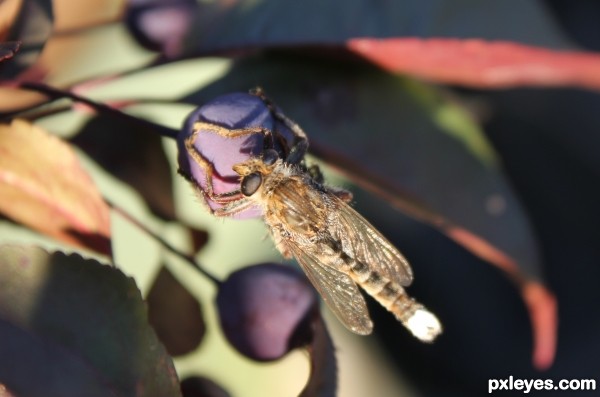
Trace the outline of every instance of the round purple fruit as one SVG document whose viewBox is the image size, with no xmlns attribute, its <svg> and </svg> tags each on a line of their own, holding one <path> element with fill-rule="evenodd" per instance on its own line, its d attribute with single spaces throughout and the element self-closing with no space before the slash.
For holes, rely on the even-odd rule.
<svg viewBox="0 0 600 397">
<path fill-rule="evenodd" d="M 232 167 L 253 157 L 260 156 L 264 150 L 270 148 L 275 149 L 284 159 L 294 142 L 294 134 L 274 115 L 271 108 L 261 96 L 245 93 L 234 93 L 221 96 L 197 109 L 189 115 L 177 139 L 179 152 L 178 160 L 180 173 L 197 187 L 212 213 L 227 204 L 242 198 L 239 175 L 233 171 Z M 232 215 L 236 218 L 242 219 L 260 216 L 262 211 L 257 207 L 251 207 Z"/>
<path fill-rule="evenodd" d="M 279 359 L 293 349 L 306 344 L 312 339 L 311 319 L 318 314 L 318 298 L 313 288 L 302 274 L 287 266 L 275 264 L 261 264 L 244 268 L 231 274 L 229 278 L 221 285 L 217 298 L 217 304 L 221 325 L 225 335 L 229 341 L 239 352 L 252 359 L 260 361 L 269 361 Z"/>
</svg>

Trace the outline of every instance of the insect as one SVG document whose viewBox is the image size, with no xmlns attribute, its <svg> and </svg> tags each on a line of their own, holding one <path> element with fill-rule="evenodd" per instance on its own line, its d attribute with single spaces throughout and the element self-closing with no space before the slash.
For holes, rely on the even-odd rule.
<svg viewBox="0 0 600 397">
<path fill-rule="evenodd" d="M 278 250 L 287 258 L 294 257 L 337 318 L 351 331 L 363 335 L 371 333 L 373 326 L 364 298 L 357 287 L 361 287 L 388 310 L 415 336 L 424 342 L 431 342 L 441 333 L 442 328 L 438 318 L 405 292 L 404 287 L 410 285 L 413 279 L 412 269 L 401 253 L 368 222 L 348 204 L 352 194 L 344 190 L 331 188 L 324 185 L 319 172 L 313 172 L 304 165 L 304 155 L 308 147 L 306 136 L 299 126 L 273 107 L 272 113 L 296 134 L 296 143 L 283 159 L 280 152 L 269 148 L 241 163 L 234 165 L 233 169 L 240 177 L 240 192 L 242 197 L 214 211 L 217 216 L 227 216 L 254 206 L 260 207 L 266 224 Z M 189 152 L 195 150 L 190 139 L 186 146 Z"/>
</svg>

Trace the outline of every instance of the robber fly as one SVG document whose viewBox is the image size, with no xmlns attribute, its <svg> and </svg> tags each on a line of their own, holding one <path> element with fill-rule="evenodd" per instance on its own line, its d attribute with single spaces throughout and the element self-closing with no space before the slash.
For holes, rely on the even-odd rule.
<svg viewBox="0 0 600 397">
<path fill-rule="evenodd" d="M 410 265 L 400 252 L 369 223 L 348 204 L 352 194 L 342 190 L 327 187 L 304 166 L 304 155 L 308 146 L 306 136 L 299 126 L 285 116 L 262 95 L 263 100 L 270 105 L 273 115 L 294 132 L 297 141 L 284 159 L 277 150 L 265 149 L 261 155 L 235 165 L 233 169 L 240 177 L 240 192 L 244 197 L 216 211 L 216 215 L 224 216 L 257 205 L 262 209 L 265 222 L 278 250 L 287 258 L 294 257 L 335 315 L 351 331 L 363 335 L 371 333 L 373 326 L 365 301 L 358 288 L 360 286 L 388 310 L 419 339 L 430 343 L 441 333 L 442 327 L 437 318 L 422 305 L 407 295 L 404 288 L 412 283 L 413 275 Z M 194 150 L 192 144 L 187 144 L 188 150 Z"/>
</svg>

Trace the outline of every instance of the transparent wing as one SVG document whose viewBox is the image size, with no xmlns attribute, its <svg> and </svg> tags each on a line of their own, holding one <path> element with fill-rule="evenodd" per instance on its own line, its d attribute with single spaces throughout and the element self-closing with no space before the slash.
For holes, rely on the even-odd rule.
<svg viewBox="0 0 600 397">
<path fill-rule="evenodd" d="M 376 272 L 403 286 L 409 286 L 413 279 L 412 270 L 408 262 L 399 251 L 366 220 L 358 213 L 340 199 L 335 198 L 337 206 L 337 211 L 331 211 L 329 224 L 331 236 L 341 243 L 342 249 L 345 253 L 361 263 L 368 265 L 371 270 Z"/>
<path fill-rule="evenodd" d="M 293 242 L 288 241 L 287 246 L 290 250 L 314 286 L 318 291 L 328 306 L 336 316 L 348 329 L 357 334 L 366 335 L 372 332 L 373 325 L 368 312 L 365 301 L 357 286 L 349 276 L 322 262 L 323 259 L 319 260 L 312 252 L 308 252 L 302 249 Z M 331 258 L 331 255 L 323 258 Z"/>
</svg>

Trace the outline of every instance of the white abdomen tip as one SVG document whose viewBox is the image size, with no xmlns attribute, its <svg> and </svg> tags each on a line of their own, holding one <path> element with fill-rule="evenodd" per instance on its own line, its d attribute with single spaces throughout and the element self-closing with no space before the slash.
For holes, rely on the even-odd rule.
<svg viewBox="0 0 600 397">
<path fill-rule="evenodd" d="M 405 325 L 415 337 L 425 342 L 432 342 L 442 331 L 442 327 L 440 322 L 435 315 L 423 308 L 420 308 L 415 311 L 413 315 L 405 321 Z"/>
</svg>

